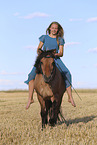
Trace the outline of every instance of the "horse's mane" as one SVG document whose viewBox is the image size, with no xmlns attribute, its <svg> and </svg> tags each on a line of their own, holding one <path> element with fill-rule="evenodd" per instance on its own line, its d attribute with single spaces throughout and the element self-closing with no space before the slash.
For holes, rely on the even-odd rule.
<svg viewBox="0 0 97 145">
<path fill-rule="evenodd" d="M 55 58 L 54 54 L 54 50 L 50 50 L 44 51 L 42 50 L 40 54 L 40 55 L 37 56 L 34 66 L 36 67 L 36 73 L 39 73 L 37 74 L 41 73 L 40 62 L 40 60 L 44 57 L 48 57 L 48 56 L 52 58 Z"/>
</svg>

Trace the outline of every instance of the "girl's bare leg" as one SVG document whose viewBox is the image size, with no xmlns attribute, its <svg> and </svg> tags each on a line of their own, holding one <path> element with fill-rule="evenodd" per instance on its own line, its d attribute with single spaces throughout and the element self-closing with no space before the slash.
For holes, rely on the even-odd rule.
<svg viewBox="0 0 97 145">
<path fill-rule="evenodd" d="M 72 94 L 71 86 L 67 87 L 69 88 L 66 88 L 68 96 L 68 102 L 70 102 L 75 108 L 76 106 L 76 105 L 73 99 Z"/>
<path fill-rule="evenodd" d="M 28 102 L 26 108 L 27 110 L 30 106 L 30 104 L 34 102 L 33 98 L 34 86 L 34 80 L 31 80 L 29 83 L 29 95 Z"/>
</svg>

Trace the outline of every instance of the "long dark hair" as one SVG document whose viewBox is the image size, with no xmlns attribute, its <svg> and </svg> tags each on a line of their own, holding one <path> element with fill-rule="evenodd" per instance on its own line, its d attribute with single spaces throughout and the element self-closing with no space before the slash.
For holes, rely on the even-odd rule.
<svg viewBox="0 0 97 145">
<path fill-rule="evenodd" d="M 58 38 L 61 37 L 62 39 L 64 35 L 64 31 L 62 27 L 58 22 L 54 21 L 55 22 L 52 22 L 49 26 L 46 31 L 46 34 L 50 34 L 50 28 L 52 24 L 57 24 L 58 26 L 58 32 L 56 37 L 58 46 L 59 46 L 59 42 Z"/>
</svg>

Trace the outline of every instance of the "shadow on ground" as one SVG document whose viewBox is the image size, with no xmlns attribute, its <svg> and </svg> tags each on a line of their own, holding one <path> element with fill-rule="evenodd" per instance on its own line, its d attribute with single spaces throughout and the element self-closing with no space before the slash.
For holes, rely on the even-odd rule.
<svg viewBox="0 0 97 145">
<path fill-rule="evenodd" d="M 88 122 L 93 120 L 93 119 L 97 117 L 97 116 L 92 115 L 90 116 L 84 116 L 86 117 L 72 119 L 66 120 L 65 119 L 62 115 L 61 118 L 61 120 L 57 123 L 60 125 L 64 123 L 68 126 L 72 124 L 77 124 L 81 122 L 85 123 L 89 123 Z"/>
</svg>

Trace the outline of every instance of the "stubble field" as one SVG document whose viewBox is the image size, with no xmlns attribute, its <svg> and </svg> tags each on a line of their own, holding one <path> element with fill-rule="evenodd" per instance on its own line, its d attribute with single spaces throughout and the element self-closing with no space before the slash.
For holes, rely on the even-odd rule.
<svg viewBox="0 0 97 145">
<path fill-rule="evenodd" d="M 79 94 L 82 99 L 82 101 L 79 99 L 77 95 L 73 92 L 74 99 L 76 103 L 77 107 L 73 107 L 69 102 L 68 104 L 67 94 L 65 93 L 63 98 L 62 107 L 62 112 L 64 117 L 68 123 L 68 127 L 64 122 L 59 122 L 55 127 L 51 127 L 47 125 L 45 129 L 42 132 L 41 129 L 40 107 L 40 106 L 37 99 L 36 93 L 34 93 L 34 102 L 27 111 L 26 109 L 25 109 L 28 98 L 28 92 L 26 91 L 16 91 L 0 92 L 0 145 L 52 145 L 97 145 L 97 90 L 77 90 Z"/>
</svg>

